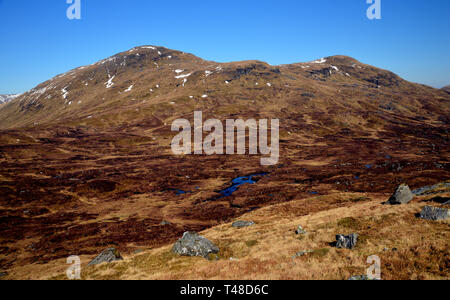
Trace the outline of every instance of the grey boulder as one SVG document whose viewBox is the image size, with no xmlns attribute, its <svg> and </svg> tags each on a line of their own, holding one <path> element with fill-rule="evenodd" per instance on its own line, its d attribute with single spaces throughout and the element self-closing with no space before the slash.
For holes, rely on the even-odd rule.
<svg viewBox="0 0 450 300">
<path fill-rule="evenodd" d="M 450 218 L 450 210 L 445 208 L 440 208 L 428 206 L 427 206 L 425 207 L 424 207 L 420 214 L 420 218 L 435 221 L 446 220 Z"/>
<path fill-rule="evenodd" d="M 353 249 L 356 245 L 358 238 L 358 234 L 354 234 L 356 233 L 345 236 L 347 235 L 336 235 L 336 242 L 335 244 L 336 248 L 340 248 Z"/>
<path fill-rule="evenodd" d="M 256 224 L 252 221 L 237 221 L 232 224 L 232 227 L 239 228 L 249 227 L 254 225 Z"/>
<path fill-rule="evenodd" d="M 105 250 L 87 265 L 89 266 L 98 265 L 98 264 L 107 263 L 111 263 L 111 262 L 123 260 L 118 250 L 114 248 L 109 248 Z"/>
<path fill-rule="evenodd" d="M 347 280 L 351 281 L 377 281 L 381 279 L 371 279 L 366 275 L 355 275 L 357 276 L 353 276 Z"/>
<path fill-rule="evenodd" d="M 303 226 L 298 226 L 297 231 L 296 229 L 296 234 L 298 235 L 302 234 L 306 234 L 307 232 L 301 227 Z"/>
<path fill-rule="evenodd" d="M 397 188 L 393 195 L 392 195 L 388 201 L 388 204 L 395 205 L 402 204 L 406 204 L 410 202 L 414 197 L 414 195 L 411 191 L 408 185 L 404 184 L 403 184 L 398 187 Z"/>
<path fill-rule="evenodd" d="M 173 252 L 182 256 L 195 256 L 207 258 L 209 254 L 215 254 L 219 253 L 219 248 L 210 241 L 202 236 L 195 232 L 185 232 L 182 237 L 175 243 L 172 249 Z"/>
</svg>

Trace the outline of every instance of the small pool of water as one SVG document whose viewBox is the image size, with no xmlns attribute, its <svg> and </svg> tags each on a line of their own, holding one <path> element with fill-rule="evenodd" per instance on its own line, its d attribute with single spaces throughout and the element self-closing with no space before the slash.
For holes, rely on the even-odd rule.
<svg viewBox="0 0 450 300">
<path fill-rule="evenodd" d="M 218 193 L 222 194 L 221 195 L 218 199 L 230 196 L 239 189 L 239 187 L 247 183 L 250 184 L 254 184 L 258 181 L 253 179 L 255 178 L 254 177 L 268 176 L 268 173 L 261 173 L 257 174 L 254 174 L 246 176 L 236 178 L 231 181 L 231 186 L 229 186 L 229 187 L 219 191 Z"/>
<path fill-rule="evenodd" d="M 170 188 L 169 190 L 168 188 L 168 191 L 172 191 L 176 192 L 176 195 L 182 195 L 187 194 L 192 192 L 188 191 L 182 191 L 184 190 Z"/>
</svg>

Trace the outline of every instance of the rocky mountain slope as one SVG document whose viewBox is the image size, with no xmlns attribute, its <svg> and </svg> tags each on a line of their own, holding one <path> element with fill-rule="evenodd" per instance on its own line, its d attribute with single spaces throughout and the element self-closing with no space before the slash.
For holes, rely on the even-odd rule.
<svg viewBox="0 0 450 300">
<path fill-rule="evenodd" d="M 19 96 L 20 95 L 10 94 L 4 94 L 0 95 L 0 105 L 5 103 L 9 102 Z"/>
<path fill-rule="evenodd" d="M 374 127 L 376 123 L 395 115 L 401 115 L 406 118 L 422 118 L 439 123 L 448 121 L 448 95 L 441 91 L 404 81 L 395 74 L 363 64 L 349 57 L 340 56 L 325 58 L 312 62 L 278 66 L 272 66 L 260 61 L 229 63 L 218 63 L 206 61 L 192 55 L 159 47 L 143 46 L 116 55 L 92 65 L 79 68 L 58 76 L 34 88 L 0 111 L 0 128 L 11 128 L 60 123 L 74 125 L 93 125 L 101 127 L 142 122 L 151 114 L 164 123 L 171 118 L 191 112 L 193 108 L 205 110 L 219 117 L 241 112 L 243 107 L 249 113 L 266 111 L 286 119 L 298 118 L 299 113 L 324 129 L 351 127 L 357 131 L 367 125 Z M 369 112 L 376 113 L 367 119 Z M 352 117 L 343 119 L 348 113 Z M 329 126 L 322 126 L 324 121 Z"/>
<path fill-rule="evenodd" d="M 308 215 L 317 215 L 313 230 L 327 229 L 326 235 L 297 242 L 299 247 L 328 248 L 323 242 L 334 234 L 349 234 L 340 227 L 328 227 L 326 214 L 342 207 L 354 211 L 362 198 L 369 197 L 368 213 L 373 208 L 381 212 L 380 220 L 394 219 L 404 225 L 398 235 L 412 237 L 396 248 L 403 247 L 401 254 L 426 251 L 420 259 L 439 256 L 448 231 L 427 237 L 427 247 L 421 250 L 416 247 L 423 233 L 408 229 L 407 224 L 418 225 L 408 209 L 383 208 L 380 201 L 386 201 L 399 184 L 406 183 L 413 189 L 449 180 L 449 139 L 450 95 L 445 91 L 405 81 L 391 72 L 374 67 L 345 56 L 333 56 L 311 62 L 274 66 L 258 61 L 219 63 L 203 60 L 193 55 L 161 47 L 143 46 L 116 55 L 89 66 L 81 67 L 51 79 L 0 107 L 0 272 L 9 274 L 6 278 L 28 278 L 29 274 L 42 277 L 58 263 L 57 269 L 66 267 L 65 258 L 75 254 L 91 259 L 109 247 L 118 248 L 125 258 L 137 251 L 150 251 L 171 245 L 187 231 L 213 230 L 215 240 L 241 248 L 239 236 L 220 235 L 222 225 L 246 214 L 281 205 L 275 219 L 258 218 L 263 234 L 286 229 L 278 224 L 291 224 L 283 218 L 292 218 L 292 222 L 303 222 Z M 204 119 L 275 118 L 280 119 L 280 160 L 278 165 L 262 167 L 258 155 L 174 156 L 171 150 L 171 122 L 178 118 L 193 119 L 193 110 L 202 110 Z M 391 261 L 390 278 L 412 278 L 409 266 Z M 243 184 L 231 195 L 218 197 L 241 176 L 255 175 L 250 177 L 252 184 Z M 368 226 L 381 230 L 395 231 L 392 223 L 377 220 L 368 220 Z M 262 251 L 254 257 L 244 251 L 232 250 L 250 261 L 267 261 Z M 362 248 L 361 253 L 372 251 L 376 236 L 374 231 L 362 228 L 367 233 L 368 249 Z M 280 253 L 302 250 L 278 240 Z M 341 275 L 346 277 L 357 262 L 345 259 L 339 263 L 348 270 Z M 449 227 L 431 223 L 428 232 L 438 232 Z M 442 271 L 433 267 L 426 277 L 442 277 Z M 423 202 L 413 207 L 415 212 Z M 395 240 L 396 233 L 388 238 Z"/>
</svg>

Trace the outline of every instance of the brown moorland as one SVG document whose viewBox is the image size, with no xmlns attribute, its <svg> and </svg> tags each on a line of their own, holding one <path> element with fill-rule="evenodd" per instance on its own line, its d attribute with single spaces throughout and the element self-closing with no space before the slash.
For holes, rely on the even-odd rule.
<svg viewBox="0 0 450 300">
<path fill-rule="evenodd" d="M 385 279 L 433 279 L 449 277 L 448 223 L 421 221 L 414 216 L 433 196 L 417 198 L 411 204 L 395 207 L 381 205 L 399 184 L 406 182 L 413 189 L 449 180 L 449 125 L 450 95 L 444 91 L 405 81 L 393 73 L 364 64 L 346 56 L 334 56 L 313 62 L 274 66 L 258 61 L 223 63 L 208 62 L 189 54 L 160 47 L 146 46 L 135 48 L 89 66 L 81 67 L 47 81 L 0 108 L 0 271 L 9 274 L 1 279 L 63 278 L 68 255 L 80 255 L 85 264 L 108 246 L 119 248 L 125 258 L 125 262 L 83 269 L 83 278 L 131 278 L 180 279 L 184 278 L 233 279 L 341 279 L 364 272 L 367 255 L 381 255 Z M 195 109 L 203 111 L 204 119 L 245 119 L 278 118 L 280 122 L 280 162 L 276 166 L 262 167 L 258 156 L 243 155 L 223 156 L 174 156 L 171 151 L 171 122 L 179 117 L 192 120 Z M 217 262 L 177 257 L 169 253 L 170 246 L 187 230 L 200 231 L 222 248 L 221 259 Z M 362 244 L 354 251 L 336 250 L 328 245 L 337 233 L 349 233 L 354 231 L 362 233 Z M 269 173 L 254 184 L 243 185 L 232 196 L 219 199 L 217 191 L 227 187 L 233 178 L 263 172 Z M 235 232 L 228 223 L 242 216 L 257 222 L 256 226 Z M 299 224 L 310 232 L 301 241 L 293 233 Z M 291 259 L 297 251 L 313 249 L 313 255 Z M 440 194 L 448 197 L 445 187 Z"/>
</svg>

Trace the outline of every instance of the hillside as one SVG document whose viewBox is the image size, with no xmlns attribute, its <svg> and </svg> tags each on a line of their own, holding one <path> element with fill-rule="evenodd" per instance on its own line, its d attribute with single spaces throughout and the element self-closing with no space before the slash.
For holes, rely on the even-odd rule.
<svg viewBox="0 0 450 300">
<path fill-rule="evenodd" d="M 270 278 L 304 278 L 298 274 L 315 266 L 321 268 L 338 258 L 339 273 L 324 273 L 321 278 L 344 278 L 365 265 L 359 258 L 385 247 L 401 249 L 392 258 L 389 278 L 412 278 L 416 275 L 399 262 L 405 254 L 417 253 L 419 275 L 425 278 L 443 278 L 439 256 L 448 257 L 448 249 L 442 247 L 448 239 L 448 223 L 422 223 L 413 217 L 428 199 L 418 198 L 411 206 L 393 207 L 382 206 L 399 184 L 406 183 L 413 189 L 449 180 L 449 139 L 450 95 L 444 91 L 408 82 L 391 72 L 374 67 L 345 56 L 326 57 L 312 62 L 275 66 L 259 61 L 220 63 L 203 60 L 191 54 L 154 46 L 142 46 L 123 52 L 89 66 L 80 67 L 49 80 L 0 107 L 0 271 L 9 274 L 5 279 L 56 276 L 51 270 L 62 271 L 69 255 L 80 255 L 86 263 L 107 247 L 117 247 L 130 265 L 105 266 L 87 271 L 87 277 L 98 278 L 110 274 L 114 277 L 149 278 L 151 274 L 130 274 L 134 265 L 141 271 L 146 266 L 132 253 L 144 251 L 142 258 L 147 261 L 162 253 L 166 260 L 169 247 L 186 231 L 201 231 L 228 249 L 227 255 L 245 260 L 245 264 L 221 260 L 215 266 L 199 260 L 199 271 L 191 273 L 178 272 L 179 264 L 191 264 L 193 260 L 168 257 L 174 264 L 169 273 L 161 275 L 161 265 L 152 266 L 158 278 L 204 278 L 229 278 L 242 273 L 246 279 L 258 272 L 245 269 L 264 261 L 275 251 L 280 254 L 270 263 L 281 266 L 269 274 Z M 202 110 L 204 119 L 275 118 L 280 119 L 280 162 L 275 166 L 262 167 L 258 156 L 242 155 L 224 156 L 174 156 L 171 150 L 171 122 L 178 118 L 193 119 L 193 110 Z M 289 270 L 290 255 L 295 251 L 326 248 L 331 237 L 344 229 L 335 224 L 347 215 L 361 220 L 362 224 L 374 228 L 349 228 L 370 235 L 369 242 L 348 259 L 347 254 L 330 250 L 330 256 L 302 260 L 301 268 Z M 263 173 L 253 184 L 245 184 L 229 197 L 217 197 L 237 177 Z M 256 227 L 235 236 L 227 223 L 243 216 L 257 221 Z M 296 243 L 290 232 L 299 223 L 318 233 Z M 240 242 L 244 240 L 257 242 L 254 256 Z M 217 269 L 223 265 L 235 274 L 225 274 Z M 427 257 L 435 263 L 425 272 Z M 273 251 L 267 248 L 277 242 Z M 319 276 L 314 272 L 304 277 Z M 376 230 L 387 234 L 380 237 Z"/>
<path fill-rule="evenodd" d="M 2 94 L 4 95 L 0 95 L 0 105 L 3 104 L 7 103 L 11 101 L 20 95 L 10 94 Z"/>
</svg>

